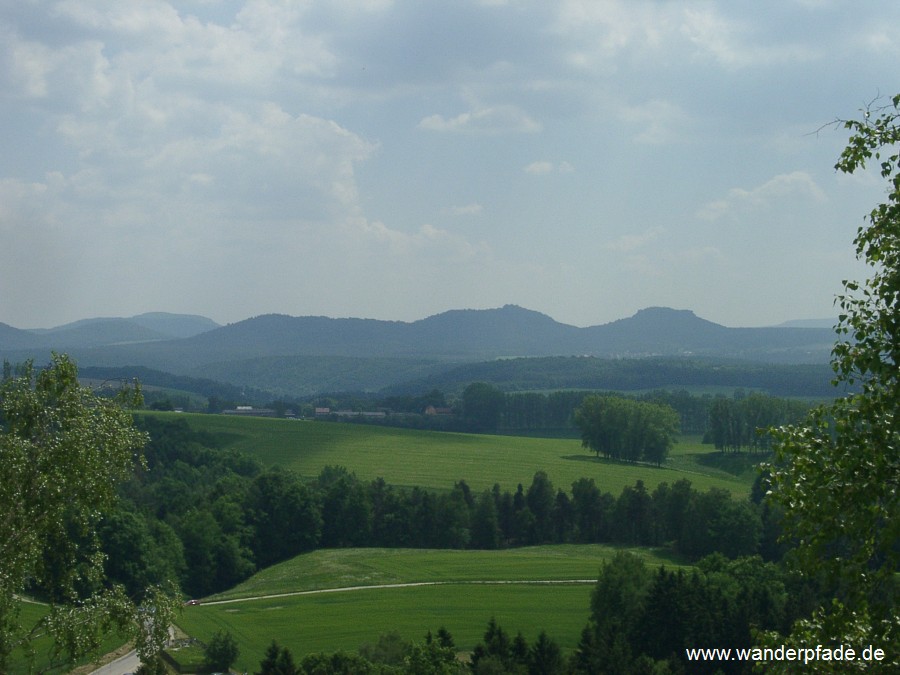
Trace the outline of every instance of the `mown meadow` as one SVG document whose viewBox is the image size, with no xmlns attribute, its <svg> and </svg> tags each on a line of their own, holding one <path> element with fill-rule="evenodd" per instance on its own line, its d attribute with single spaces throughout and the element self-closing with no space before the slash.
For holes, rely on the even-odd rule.
<svg viewBox="0 0 900 675">
<path fill-rule="evenodd" d="M 215 631 L 226 630 L 236 637 L 242 651 L 235 668 L 252 671 L 273 638 L 296 654 L 323 651 L 354 651 L 365 643 L 374 644 L 381 634 L 396 631 L 406 640 L 421 641 L 427 631 L 435 632 L 442 626 L 451 632 L 460 651 L 469 651 L 480 639 L 491 617 L 513 635 L 520 630 L 529 641 L 545 629 L 565 651 L 574 649 L 590 612 L 590 595 L 601 564 L 623 548 L 599 545 L 555 545 L 496 551 L 471 551 L 380 549 L 319 550 L 268 568 L 231 590 L 206 599 L 202 605 L 185 607 L 178 626 L 201 641 L 209 638 Z M 632 549 L 652 565 L 673 565 L 671 561 L 646 549 Z M 408 583 L 434 584 L 404 587 L 378 587 Z"/>
<path fill-rule="evenodd" d="M 224 447 L 245 453 L 266 466 L 280 465 L 305 478 L 315 478 L 325 466 L 343 466 L 365 481 L 381 477 L 391 485 L 432 489 L 451 489 L 456 481 L 465 480 L 476 493 L 491 488 L 496 482 L 505 489 L 513 489 L 519 483 L 528 485 L 536 471 L 544 470 L 555 485 L 566 486 L 583 477 L 593 478 L 599 489 L 616 494 L 640 478 L 650 491 L 662 482 L 673 483 L 682 478 L 688 478 L 696 489 L 723 488 L 739 498 L 747 495 L 755 474 L 746 461 L 735 467 L 707 461 L 721 454 L 710 446 L 700 444 L 698 437 L 682 437 L 662 467 L 597 458 L 576 439 L 539 438 L 425 431 L 346 423 L 175 413 L 156 413 L 162 416 L 183 418 L 193 430 L 212 434 Z"/>
<path fill-rule="evenodd" d="M 544 628 L 565 651 L 574 649 L 590 614 L 590 586 L 579 584 L 561 586 L 517 584 L 468 584 L 359 590 L 280 598 L 228 605 L 188 608 L 179 625 L 192 636 L 206 641 L 215 631 L 227 630 L 236 638 L 241 652 L 234 666 L 235 670 L 253 672 L 273 638 L 296 654 L 342 651 L 355 651 L 364 644 L 374 644 L 381 634 L 395 631 L 406 640 L 421 642 L 429 630 L 433 633 L 442 626 L 452 634 L 458 651 L 469 651 L 480 641 L 491 616 L 512 635 L 520 631 L 530 641 Z"/>
<path fill-rule="evenodd" d="M 479 550 L 358 548 L 354 549 L 321 549 L 266 568 L 229 590 L 210 596 L 204 602 L 227 601 L 270 595 L 340 588 L 412 583 L 451 583 L 493 581 L 536 581 L 547 580 L 568 581 L 594 578 L 602 562 L 610 558 L 615 551 L 628 550 L 640 555 L 651 565 L 678 563 L 666 553 L 652 549 L 619 547 L 595 544 L 573 545 L 536 546 L 492 551 Z"/>
</svg>

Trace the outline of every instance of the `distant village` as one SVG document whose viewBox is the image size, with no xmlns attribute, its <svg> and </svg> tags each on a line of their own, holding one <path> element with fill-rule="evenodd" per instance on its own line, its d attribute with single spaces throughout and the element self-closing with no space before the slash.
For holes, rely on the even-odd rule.
<svg viewBox="0 0 900 675">
<path fill-rule="evenodd" d="M 296 410 L 288 409 L 283 412 L 270 408 L 264 408 L 247 405 L 239 405 L 232 409 L 221 410 L 221 414 L 249 417 L 274 417 L 292 419 L 303 419 Z M 340 410 L 333 410 L 329 407 L 314 407 L 313 418 L 347 418 L 380 419 L 386 418 L 390 414 L 396 414 L 388 410 L 368 411 Z M 451 407 L 436 407 L 430 404 L 420 413 L 426 416 L 445 416 L 454 415 Z"/>
</svg>

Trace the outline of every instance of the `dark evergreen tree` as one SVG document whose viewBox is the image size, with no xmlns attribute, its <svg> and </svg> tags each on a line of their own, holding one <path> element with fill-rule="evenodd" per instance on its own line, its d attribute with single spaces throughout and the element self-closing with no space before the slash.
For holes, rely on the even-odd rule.
<svg viewBox="0 0 900 675">
<path fill-rule="evenodd" d="M 436 634 L 437 642 L 442 648 L 455 649 L 455 643 L 451 633 L 443 626 L 440 626 Z"/>
<path fill-rule="evenodd" d="M 301 672 L 311 675 L 367 675 L 377 672 L 378 668 L 360 656 L 339 651 L 331 654 L 320 653 L 306 655 L 301 662 Z"/>
<path fill-rule="evenodd" d="M 574 536 L 576 541 L 584 543 L 591 543 L 608 541 L 612 538 L 611 524 L 614 501 L 611 495 L 600 492 L 592 478 L 582 478 L 572 484 L 572 503 L 574 514 Z"/>
<path fill-rule="evenodd" d="M 471 534 L 471 547 L 479 549 L 487 549 L 491 550 L 499 548 L 502 536 L 494 496 L 486 490 L 478 499 L 472 519 Z"/>
<path fill-rule="evenodd" d="M 474 672 L 478 673 L 485 672 L 508 672 L 506 671 L 496 671 L 497 665 L 507 669 L 512 665 L 512 643 L 508 635 L 497 622 L 495 618 L 491 617 L 481 643 L 475 646 L 470 658 L 470 663 Z"/>
<path fill-rule="evenodd" d="M 543 543 L 552 541 L 554 529 L 553 516 L 555 501 L 555 494 L 552 484 L 545 471 L 539 471 L 534 474 L 532 482 L 525 496 L 526 505 L 533 517 L 533 523 L 531 529 L 526 532 L 526 542 L 533 544 Z"/>
<path fill-rule="evenodd" d="M 561 651 L 558 645 L 547 635 L 545 631 L 541 631 L 536 641 L 530 650 L 528 657 L 528 671 L 529 675 L 556 675 L 563 672 L 563 660 Z"/>
<path fill-rule="evenodd" d="M 553 542 L 563 543 L 571 541 L 574 527 L 574 510 L 572 502 L 566 493 L 561 488 L 557 492 L 552 514 L 553 530 Z"/>
<path fill-rule="evenodd" d="M 355 547 L 368 545 L 370 539 L 372 515 L 367 493 L 354 474 L 341 467 L 326 467 L 320 474 L 318 479 L 322 508 L 321 512 L 323 525 L 321 541 L 323 547 Z"/>
<path fill-rule="evenodd" d="M 640 545 L 648 545 L 656 543 L 652 538 L 653 529 L 651 503 L 651 498 L 642 480 L 638 480 L 634 487 L 626 486 L 616 502 L 615 513 L 615 528 L 616 540 L 625 543 Z"/>
<path fill-rule="evenodd" d="M 517 666 L 524 667 L 528 666 L 530 659 L 530 649 L 528 643 L 523 634 L 519 631 L 513 640 L 510 652 L 510 656 L 511 662 Z"/>
<path fill-rule="evenodd" d="M 678 542 L 678 550 L 687 555 L 697 558 L 719 551 L 730 558 L 755 554 L 758 549 L 761 527 L 760 517 L 757 509 L 751 502 L 734 500 L 728 492 L 719 488 L 711 488 L 703 493 L 695 493 L 686 512 L 686 523 L 690 524 L 684 528 Z"/>
<path fill-rule="evenodd" d="M 260 670 L 256 672 L 256 675 L 299 675 L 300 671 L 295 664 L 291 653 L 287 648 L 281 647 L 273 640 L 260 664 Z"/>
<path fill-rule="evenodd" d="M 416 538 L 413 543 L 414 546 L 436 548 L 440 546 L 440 535 L 438 531 L 436 498 L 429 492 L 416 487 L 412 491 L 409 499 L 413 528 Z"/>
<path fill-rule="evenodd" d="M 442 495 L 437 498 L 436 520 L 436 529 L 439 534 L 437 545 L 442 548 L 465 548 L 469 546 L 471 539 L 471 513 L 466 494 L 467 487 L 458 483 L 448 495 Z"/>
</svg>

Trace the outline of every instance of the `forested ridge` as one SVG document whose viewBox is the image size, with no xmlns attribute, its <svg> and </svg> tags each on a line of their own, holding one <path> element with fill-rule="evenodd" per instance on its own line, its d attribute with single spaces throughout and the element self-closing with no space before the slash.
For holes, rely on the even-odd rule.
<svg viewBox="0 0 900 675">
<path fill-rule="evenodd" d="M 136 377 L 147 387 L 162 387 L 219 399 L 222 403 L 263 405 L 277 399 L 291 406 L 301 406 L 323 396 L 342 397 L 354 392 L 359 398 L 384 399 L 417 395 L 436 389 L 450 397 L 459 396 L 471 382 L 487 382 L 507 393 L 575 390 L 636 392 L 657 389 L 679 390 L 714 387 L 753 390 L 784 397 L 832 398 L 837 393 L 832 385 L 833 372 L 827 363 L 796 364 L 758 363 L 729 359 L 656 357 L 618 359 L 580 356 L 558 356 L 502 359 L 464 364 L 411 359 L 320 356 L 276 356 L 253 359 L 238 359 L 197 368 L 177 375 L 145 366 L 92 366 L 79 369 L 83 376 L 101 380 L 130 380 Z"/>
</svg>

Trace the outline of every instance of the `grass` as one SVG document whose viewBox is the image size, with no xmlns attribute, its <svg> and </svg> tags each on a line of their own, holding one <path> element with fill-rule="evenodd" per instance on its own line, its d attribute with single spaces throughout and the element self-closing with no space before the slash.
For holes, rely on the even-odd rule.
<svg viewBox="0 0 900 675">
<path fill-rule="evenodd" d="M 585 451 L 578 439 L 557 439 L 437 432 L 340 423 L 190 414 L 168 414 L 185 420 L 193 428 L 211 433 L 227 447 L 249 454 L 266 466 L 279 465 L 311 479 L 327 465 L 344 466 L 366 481 L 382 476 L 390 484 L 435 489 L 451 489 L 455 481 L 463 479 L 476 491 L 488 489 L 498 482 L 504 490 L 514 490 L 518 482 L 528 487 L 536 470 L 544 470 L 556 486 L 566 488 L 581 477 L 593 478 L 601 490 L 617 495 L 623 488 L 641 478 L 651 491 L 657 484 L 687 478 L 701 491 L 714 486 L 723 488 L 738 496 L 747 496 L 752 479 L 697 462 L 698 457 L 711 453 L 711 447 L 701 445 L 693 438 L 676 445 L 669 461 L 661 468 L 600 459 Z"/>
<path fill-rule="evenodd" d="M 566 650 L 574 649 L 588 618 L 593 582 L 549 585 L 534 582 L 544 580 L 595 580 L 601 565 L 620 548 L 598 545 L 554 545 L 499 551 L 444 551 L 397 549 L 351 549 L 318 551 L 266 569 L 232 590 L 207 599 L 201 606 L 186 607 L 178 623 L 185 632 L 205 642 L 216 630 L 227 630 L 237 639 L 241 652 L 236 669 L 253 671 L 273 639 L 289 649 L 298 660 L 308 653 L 357 650 L 362 644 L 375 642 L 381 634 L 396 630 L 406 640 L 421 641 L 426 631 L 444 626 L 453 634 L 458 650 L 470 651 L 481 638 L 492 615 L 512 636 L 519 631 L 531 642 L 544 629 Z M 248 599 L 253 596 L 338 588 L 343 591 Z M 645 549 L 635 549 L 651 566 L 670 562 Z M 376 584 L 416 583 L 425 581 L 442 585 L 377 589 Z M 206 604 L 218 600 L 232 600 L 225 604 Z"/>
<path fill-rule="evenodd" d="M 235 669 L 253 672 L 273 639 L 290 650 L 299 661 L 307 653 L 357 650 L 363 644 L 376 642 L 380 634 L 396 631 L 406 640 L 421 641 L 428 630 L 434 632 L 443 625 L 453 635 L 458 649 L 469 652 L 481 638 L 492 615 L 504 629 L 513 635 L 520 630 L 531 642 L 543 628 L 565 649 L 573 650 L 590 614 L 590 585 L 547 586 L 527 585 L 466 585 L 456 585 L 362 590 L 251 601 L 230 605 L 188 607 L 178 624 L 193 636 L 205 641 L 217 630 L 227 630 L 236 638 L 241 652 Z"/>
<path fill-rule="evenodd" d="M 70 667 L 60 667 L 50 668 L 50 651 L 53 646 L 52 640 L 45 635 L 36 638 L 32 644 L 34 651 L 34 658 L 32 662 L 22 648 L 12 650 L 9 674 L 19 673 L 40 672 L 50 675 L 59 675 L 70 672 Z M 48 613 L 48 605 L 29 602 L 22 602 L 19 623 L 24 626 L 34 626 Z M 122 646 L 126 640 L 114 633 L 107 636 L 100 647 L 98 655 L 102 655 L 113 651 Z M 76 665 L 90 664 L 92 659 L 88 658 L 79 660 Z"/>
<path fill-rule="evenodd" d="M 169 657 L 178 663 L 179 667 L 179 672 L 192 673 L 201 672 L 205 664 L 205 649 L 199 644 L 188 645 L 169 648 L 165 650 Z"/>
<path fill-rule="evenodd" d="M 246 581 L 233 588 L 210 597 L 205 601 L 228 600 L 274 594 L 371 585 L 425 582 L 517 581 L 595 579 L 602 563 L 620 550 L 631 550 L 645 559 L 649 565 L 678 565 L 667 554 L 646 550 L 593 544 L 588 545 L 554 545 L 519 548 L 498 551 L 397 549 L 324 549 L 303 555 L 262 570 Z"/>
</svg>

